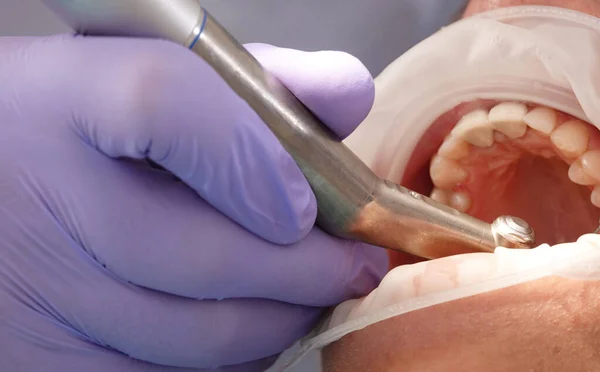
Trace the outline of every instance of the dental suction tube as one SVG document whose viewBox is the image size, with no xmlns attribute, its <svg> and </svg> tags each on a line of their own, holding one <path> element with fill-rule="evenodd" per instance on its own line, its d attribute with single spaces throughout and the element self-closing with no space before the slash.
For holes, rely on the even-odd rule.
<svg viewBox="0 0 600 372">
<path fill-rule="evenodd" d="M 264 69 L 256 59 L 202 8 L 197 0 L 43 0 L 47 5 L 74 29 L 83 34 L 111 36 L 132 36 L 168 39 L 190 49 L 207 62 L 262 119 L 294 159 L 311 186 L 316 196 L 318 208 L 317 225 L 328 233 L 342 238 L 358 240 L 381 247 L 405 252 L 428 259 L 469 252 L 491 252 L 498 246 L 513 248 L 530 248 L 534 243 L 534 233 L 524 220 L 508 216 L 500 217 L 490 225 L 417 193 L 379 178 L 281 83 Z"/>
</svg>

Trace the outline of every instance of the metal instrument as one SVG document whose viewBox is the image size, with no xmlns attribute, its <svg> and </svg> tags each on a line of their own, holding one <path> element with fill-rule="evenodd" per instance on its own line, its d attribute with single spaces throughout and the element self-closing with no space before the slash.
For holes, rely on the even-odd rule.
<svg viewBox="0 0 600 372">
<path fill-rule="evenodd" d="M 43 0 L 46 4 L 74 29 L 83 34 L 110 36 L 131 36 L 168 39 L 190 49 L 203 59 L 253 108 L 292 156 L 309 182 L 316 196 L 318 207 L 317 225 L 334 236 L 358 240 L 381 247 L 407 252 L 428 259 L 468 252 L 491 252 L 498 246 L 529 249 L 534 243 L 534 233 L 524 220 L 504 215 L 490 224 L 467 215 L 415 192 L 379 178 L 282 84 L 262 68 L 258 61 L 194 0 Z"/>
</svg>

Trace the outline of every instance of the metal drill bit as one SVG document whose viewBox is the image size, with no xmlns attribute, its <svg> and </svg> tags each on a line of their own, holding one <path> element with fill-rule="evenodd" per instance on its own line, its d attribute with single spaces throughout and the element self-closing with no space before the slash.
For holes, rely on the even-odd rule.
<svg viewBox="0 0 600 372">
<path fill-rule="evenodd" d="M 535 233 L 531 227 L 527 222 L 520 218 L 512 216 L 500 216 L 491 225 L 493 233 L 496 237 L 497 245 L 509 248 L 531 248 L 535 243 Z"/>
<path fill-rule="evenodd" d="M 491 225 L 417 193 L 379 178 L 279 81 L 261 67 L 259 62 L 200 6 L 197 0 L 45 0 L 44 2 L 77 31 L 83 34 L 148 37 L 169 39 L 188 48 L 204 59 L 261 118 L 292 156 L 307 179 L 316 196 L 318 208 L 317 224 L 328 233 L 342 238 L 357 239 L 377 246 L 406 252 L 425 258 L 435 258 L 466 252 L 492 252 L 498 245 L 524 247 L 533 242 L 534 233 L 521 231 L 518 226 L 525 226 L 524 221 L 505 217 Z"/>
</svg>

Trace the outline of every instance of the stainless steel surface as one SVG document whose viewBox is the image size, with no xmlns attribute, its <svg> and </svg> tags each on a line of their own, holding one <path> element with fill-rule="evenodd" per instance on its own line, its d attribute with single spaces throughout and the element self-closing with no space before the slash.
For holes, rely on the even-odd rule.
<svg viewBox="0 0 600 372">
<path fill-rule="evenodd" d="M 159 37 L 170 39 L 188 47 L 211 65 L 239 96 L 246 100 L 273 132 L 287 151 L 291 154 L 311 185 L 317 198 L 318 208 L 317 222 L 321 228 L 333 235 L 345 238 L 356 239 L 386 248 L 408 252 L 426 258 L 435 258 L 464 252 L 491 251 L 497 246 L 497 233 L 490 225 L 409 190 L 380 179 L 356 156 L 280 82 L 264 70 L 256 59 L 250 54 L 194 0 L 151 1 L 147 0 L 101 0 L 74 1 L 58 0 L 52 2 L 55 11 L 80 32 L 107 35 Z"/>
<path fill-rule="evenodd" d="M 370 169 L 361 161 L 286 88 L 276 79 L 266 72 L 254 57 L 250 54 L 221 27 L 212 17 L 208 16 L 202 33 L 198 41 L 192 49 L 212 66 L 220 75 L 259 115 L 295 160 L 313 188 L 319 206 L 318 223 L 325 230 L 337 236 L 349 238 L 348 229 L 363 206 L 372 200 L 372 194 L 380 181 Z"/>
<path fill-rule="evenodd" d="M 426 258 L 437 258 L 450 255 L 474 252 L 493 252 L 497 245 L 495 237 L 489 224 L 460 212 L 452 208 L 420 194 L 388 181 L 384 181 L 375 189 L 373 201 L 363 207 L 351 232 L 363 240 L 369 240 L 373 244 L 385 247 L 402 247 L 404 251 Z"/>
<path fill-rule="evenodd" d="M 192 31 L 199 21 L 197 17 L 203 12 L 198 1 L 172 0 L 41 0 L 55 13 L 78 32 L 98 35 L 115 36 L 133 36 L 169 39 L 180 44 L 185 44 Z"/>
<path fill-rule="evenodd" d="M 492 231 L 497 245 L 509 248 L 527 248 L 532 247 L 535 242 L 535 233 L 528 223 L 522 219 L 510 216 L 499 216 L 492 224 Z"/>
</svg>

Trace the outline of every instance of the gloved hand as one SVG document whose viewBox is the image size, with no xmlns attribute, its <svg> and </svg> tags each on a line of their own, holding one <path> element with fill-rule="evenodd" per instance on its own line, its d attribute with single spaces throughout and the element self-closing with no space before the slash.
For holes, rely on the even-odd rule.
<svg viewBox="0 0 600 372">
<path fill-rule="evenodd" d="M 223 366 L 222 371 L 264 371 L 276 355 L 307 333 L 325 308 L 374 289 L 387 267 L 386 251 L 358 243 L 338 240 L 313 227 L 316 213 L 315 198 L 300 170 L 260 119 L 207 64 L 185 49 L 166 41 L 62 36 L 50 38 L 0 39 L 0 365 L 6 371 L 106 371 L 117 372 L 193 370 Z M 252 44 L 248 48 L 308 106 L 342 137 L 350 133 L 369 111 L 374 97 L 373 81 L 361 63 L 346 54 L 333 52 L 309 53 Z M 163 168 L 150 167 L 146 158 Z"/>
</svg>

